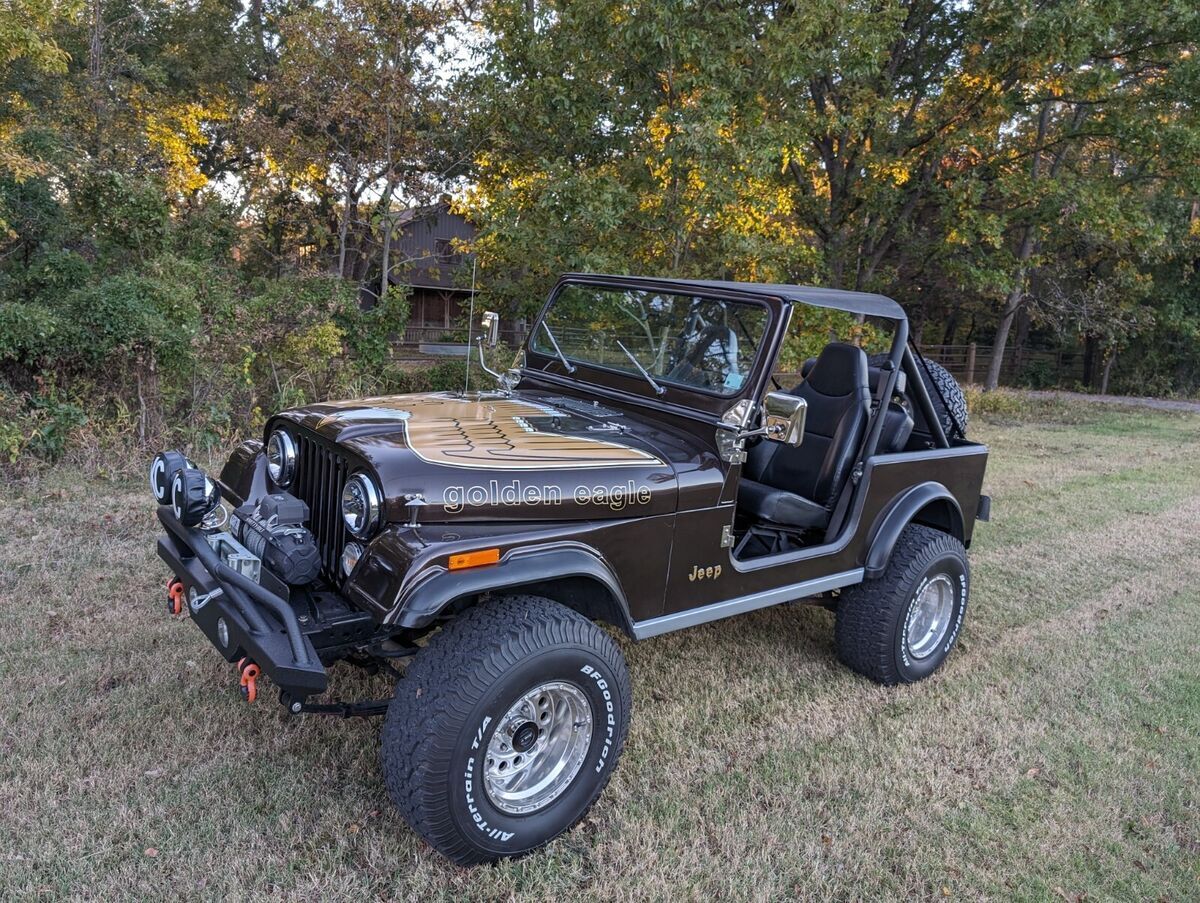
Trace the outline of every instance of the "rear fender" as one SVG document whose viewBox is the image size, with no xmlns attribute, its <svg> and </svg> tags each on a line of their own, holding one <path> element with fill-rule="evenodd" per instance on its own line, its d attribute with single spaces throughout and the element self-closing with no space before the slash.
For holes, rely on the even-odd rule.
<svg viewBox="0 0 1200 903">
<path fill-rule="evenodd" d="M 910 523 L 917 522 L 939 529 L 962 541 L 964 536 L 964 522 L 960 505 L 951 492 L 941 483 L 930 481 L 912 487 L 895 498 L 878 517 L 872 529 L 864 562 L 864 579 L 875 579 L 883 574 L 902 530 Z"/>
</svg>

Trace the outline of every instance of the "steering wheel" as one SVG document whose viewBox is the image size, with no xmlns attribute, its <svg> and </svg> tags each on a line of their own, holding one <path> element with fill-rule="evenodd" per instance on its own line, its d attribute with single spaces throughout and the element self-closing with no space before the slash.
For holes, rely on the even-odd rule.
<svg viewBox="0 0 1200 903">
<path fill-rule="evenodd" d="M 669 378 L 686 383 L 695 383 L 694 374 L 704 374 L 706 386 L 712 386 L 711 376 L 718 377 L 716 385 L 723 387 L 728 374 L 738 372 L 738 335 L 729 327 L 719 323 L 715 323 L 704 328 L 690 348 L 669 373 Z M 719 358 L 709 353 L 713 345 L 719 343 L 721 350 Z M 718 359 L 721 365 L 720 370 L 714 370 L 712 365 Z"/>
</svg>

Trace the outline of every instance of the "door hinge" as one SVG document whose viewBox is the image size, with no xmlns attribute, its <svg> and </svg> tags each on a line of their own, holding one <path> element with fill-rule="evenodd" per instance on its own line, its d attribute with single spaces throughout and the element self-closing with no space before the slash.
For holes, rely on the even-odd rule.
<svg viewBox="0 0 1200 903">
<path fill-rule="evenodd" d="M 722 528 L 720 544 L 720 548 L 727 548 L 732 547 L 734 543 L 733 530 L 732 525 L 724 525 Z"/>
<path fill-rule="evenodd" d="M 862 462 L 857 462 L 854 467 L 851 474 L 851 480 L 852 484 L 857 486 L 861 480 L 864 472 L 864 468 Z"/>
</svg>

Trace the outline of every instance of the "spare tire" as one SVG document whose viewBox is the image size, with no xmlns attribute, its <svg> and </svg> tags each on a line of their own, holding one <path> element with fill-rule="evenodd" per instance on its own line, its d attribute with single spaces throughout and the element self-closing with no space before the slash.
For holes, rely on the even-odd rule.
<svg viewBox="0 0 1200 903">
<path fill-rule="evenodd" d="M 917 366 L 935 411 L 936 411 L 944 432 L 950 437 L 956 423 L 964 436 L 968 425 L 969 414 L 965 395 L 954 377 L 941 364 L 926 358 L 922 367 L 921 361 L 917 359 Z M 878 367 L 888 360 L 889 354 L 870 355 L 869 364 L 873 367 Z"/>
</svg>

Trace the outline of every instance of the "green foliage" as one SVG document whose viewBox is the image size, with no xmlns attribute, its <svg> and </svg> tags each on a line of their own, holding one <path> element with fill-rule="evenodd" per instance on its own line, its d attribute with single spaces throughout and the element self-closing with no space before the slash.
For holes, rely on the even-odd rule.
<svg viewBox="0 0 1200 903">
<path fill-rule="evenodd" d="M 1021 386 L 1032 389 L 1046 389 L 1055 385 L 1057 380 L 1053 365 L 1044 360 L 1036 359 L 1024 364 L 1017 376 L 1017 381 Z"/>
<path fill-rule="evenodd" d="M 0 360 L 35 366 L 42 361 L 53 356 L 61 347 L 60 335 L 65 331 L 65 323 L 50 310 L 42 305 L 31 303 L 9 302 L 0 305 Z"/>
<path fill-rule="evenodd" d="M 15 463 L 26 454 L 52 462 L 60 459 L 66 450 L 73 431 L 87 423 L 88 419 L 82 408 L 75 404 L 60 400 L 54 391 L 38 394 L 18 395 L 0 382 L 0 461 Z"/>
<path fill-rule="evenodd" d="M 73 196 L 77 215 L 85 226 L 90 226 L 100 253 L 118 263 L 127 258 L 145 260 L 165 250 L 171 226 L 171 208 L 163 185 L 152 179 L 140 178 L 112 170 L 102 170 L 89 174 L 82 180 Z"/>
<path fill-rule="evenodd" d="M 352 355 L 366 366 L 379 368 L 385 365 L 391 354 L 393 337 L 402 332 L 409 319 L 409 306 L 404 288 L 391 285 L 382 299 L 366 310 L 357 301 L 343 304 L 335 317 L 335 321 L 342 331 L 342 337 Z"/>
<path fill-rule="evenodd" d="M 402 227 L 401 202 L 425 203 L 451 187 L 480 230 L 472 245 L 487 306 L 530 317 L 563 270 L 830 284 L 891 294 L 907 306 L 919 340 L 988 343 L 1008 332 L 1040 347 L 1086 345 L 1114 390 L 1189 393 L 1200 391 L 1199 197 L 1200 193 L 1200 9 L 1190 0 L 1073 3 L 801 0 L 795 4 L 489 0 L 465 7 L 426 0 L 343 0 L 271 3 L 14 0 L 0 15 L 0 374 L 10 387 L 0 453 L 53 454 L 85 410 L 88 436 L 220 445 L 281 406 L 334 396 L 459 386 L 464 365 L 455 360 L 418 373 L 397 364 L 391 345 L 408 320 L 409 298 L 395 287 L 377 301 L 387 239 Z M 832 337 L 883 348 L 884 333 L 839 314 L 813 310 L 795 323 L 779 366 L 793 371 Z M 388 273 L 408 264 L 392 245 Z M 1042 385 L 1050 374 L 1026 371 L 1024 380 Z"/>
</svg>

